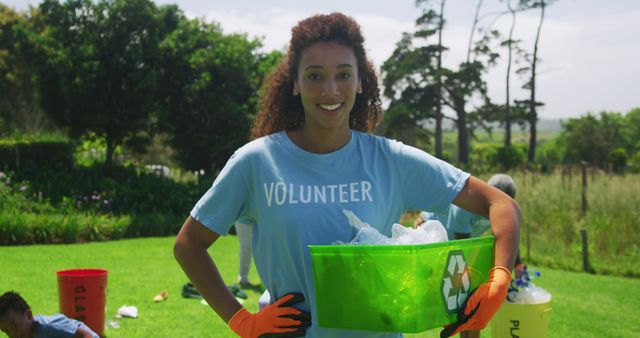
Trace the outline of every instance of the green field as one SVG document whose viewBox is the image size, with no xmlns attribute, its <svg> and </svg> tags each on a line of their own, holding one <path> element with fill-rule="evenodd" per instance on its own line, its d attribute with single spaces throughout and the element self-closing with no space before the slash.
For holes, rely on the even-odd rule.
<svg viewBox="0 0 640 338">
<path fill-rule="evenodd" d="M 572 175 L 555 174 L 545 175 L 517 172 L 511 173 L 518 186 L 517 200 L 522 210 L 521 243 L 521 252 L 526 261 L 544 266 L 576 271 L 582 271 L 582 245 L 580 230 L 586 229 L 588 237 L 588 250 L 590 265 L 599 274 L 609 274 L 640 277 L 640 207 L 640 174 L 608 175 L 601 172 L 587 173 L 587 213 L 582 217 L 582 179 L 576 167 Z"/>
<path fill-rule="evenodd" d="M 108 337 L 235 337 L 210 308 L 193 299 L 185 299 L 180 296 L 180 289 L 187 280 L 172 256 L 173 237 L 164 237 L 69 245 L 44 245 L 0 247 L 0 291 L 17 290 L 27 299 L 35 313 L 53 314 L 58 311 L 57 287 L 55 272 L 62 269 L 75 268 L 104 268 L 109 270 L 106 318 L 112 320 L 121 305 L 135 305 L 139 310 L 139 317 L 135 319 L 119 319 L 120 328 L 115 329 L 108 326 L 105 332 Z M 637 318 L 640 308 L 636 300 L 640 298 L 640 280 L 636 279 L 569 272 L 541 267 L 542 276 L 536 284 L 545 288 L 553 295 L 549 337 L 633 337 L 640 331 L 640 322 Z M 237 257 L 238 243 L 236 237 L 228 236 L 219 240 L 210 251 L 220 268 L 223 276 L 228 283 L 235 282 L 237 271 Z M 250 298 L 245 304 L 250 311 L 256 311 L 259 295 L 249 291 Z M 169 291 L 169 297 L 165 302 L 154 303 L 151 298 L 163 290 Z M 407 337 L 438 337 L 436 329 Z M 257 281 L 255 270 L 250 277 Z M 491 336 L 485 332 L 484 337 Z"/>
</svg>

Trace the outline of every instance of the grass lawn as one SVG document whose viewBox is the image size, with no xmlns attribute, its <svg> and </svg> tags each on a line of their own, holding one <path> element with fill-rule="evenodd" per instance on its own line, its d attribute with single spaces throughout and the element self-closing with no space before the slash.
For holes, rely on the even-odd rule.
<svg viewBox="0 0 640 338">
<path fill-rule="evenodd" d="M 180 294 L 181 286 L 188 281 L 171 254 L 174 237 L 166 237 L 68 245 L 43 245 L 8 247 L 0 247 L 0 292 L 15 290 L 21 293 L 30 304 L 35 313 L 52 314 L 58 312 L 56 271 L 71 268 L 104 268 L 109 270 L 106 320 L 113 319 L 118 308 L 123 305 L 135 305 L 139 310 L 139 317 L 135 319 L 119 319 L 120 328 L 107 327 L 105 333 L 109 337 L 234 337 L 224 322 L 217 317 L 209 307 L 201 304 L 199 300 L 182 298 Z M 640 333 L 640 302 L 640 279 L 591 275 L 544 268 L 536 284 L 545 288 L 553 295 L 549 337 L 632 337 Z M 229 283 L 234 282 L 237 275 L 238 243 L 236 237 L 228 236 L 219 240 L 210 252 L 217 263 L 225 280 Z M 258 294 L 248 291 L 249 298 L 245 305 L 251 312 L 257 311 Z M 152 297 L 164 290 L 169 291 L 169 298 L 165 302 L 153 303 Z M 406 337 L 438 337 L 439 329 Z M 251 276 L 254 281 L 258 280 L 254 269 Z M 482 337 L 490 337 L 490 333 L 485 333 Z"/>
</svg>

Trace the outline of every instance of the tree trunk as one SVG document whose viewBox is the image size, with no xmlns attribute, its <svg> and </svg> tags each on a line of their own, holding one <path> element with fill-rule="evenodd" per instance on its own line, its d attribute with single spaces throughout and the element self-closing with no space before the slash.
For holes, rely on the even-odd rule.
<svg viewBox="0 0 640 338">
<path fill-rule="evenodd" d="M 529 105 L 530 111 L 529 121 L 530 127 L 530 133 L 528 157 L 528 161 L 531 163 L 535 162 L 535 156 L 537 137 L 537 130 L 536 126 L 538 119 L 536 108 L 536 74 L 537 56 L 539 39 L 545 13 L 545 0 L 540 0 L 541 8 L 541 14 L 534 45 L 534 49 L 532 58 L 531 89 L 531 93 Z"/>
<path fill-rule="evenodd" d="M 105 166 L 110 169 L 113 165 L 113 157 L 115 150 L 116 144 L 115 146 L 115 141 L 107 132 L 106 139 L 106 147 L 107 147 L 106 151 Z"/>
<path fill-rule="evenodd" d="M 435 118 L 436 122 L 435 137 L 435 156 L 438 158 L 442 158 L 442 121 L 443 117 L 442 112 L 442 82 L 441 75 L 438 75 L 437 80 L 437 101 Z M 444 23 L 443 19 L 443 15 L 445 0 L 442 0 L 441 2 L 438 33 L 438 60 L 437 69 L 439 72 L 442 68 L 442 32 Z"/>
<path fill-rule="evenodd" d="M 479 15 L 483 0 L 479 0 L 476 9 L 474 19 L 472 26 L 469 40 L 468 44 L 467 59 L 467 63 L 471 62 L 470 61 L 470 57 L 473 43 L 473 39 L 476 27 L 479 20 Z"/>
<path fill-rule="evenodd" d="M 513 33 L 515 26 L 516 12 L 511 6 L 510 0 L 507 0 L 507 4 L 510 12 L 512 16 L 512 23 L 508 39 L 508 63 L 506 75 L 506 94 L 505 117 L 504 121 L 505 129 L 505 138 L 504 142 L 507 149 L 511 146 L 511 136 L 510 95 L 510 76 L 512 60 L 512 43 Z"/>
<path fill-rule="evenodd" d="M 462 106 L 463 107 L 459 107 L 457 113 L 458 144 L 458 159 L 465 169 L 469 169 L 469 153 L 468 134 L 466 118 L 466 112 L 464 109 L 464 102 Z"/>
</svg>

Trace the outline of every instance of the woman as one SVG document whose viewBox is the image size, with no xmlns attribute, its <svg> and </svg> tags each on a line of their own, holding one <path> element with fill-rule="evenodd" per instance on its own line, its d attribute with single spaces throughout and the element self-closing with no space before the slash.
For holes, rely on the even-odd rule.
<svg viewBox="0 0 640 338">
<path fill-rule="evenodd" d="M 236 151 L 210 188 L 192 210 L 176 239 L 174 253 L 183 270 L 218 315 L 241 337 L 254 337 L 270 333 L 284 333 L 289 336 L 324 337 L 397 337 L 401 334 L 330 329 L 318 327 L 314 318 L 315 300 L 311 259 L 307 246 L 311 244 L 329 244 L 337 240 L 348 242 L 354 234 L 343 213 L 343 209 L 351 210 L 363 221 L 375 227 L 383 234 L 390 235 L 392 226 L 407 209 L 442 210 L 452 202 L 465 209 L 489 217 L 496 240 L 495 265 L 488 282 L 480 287 L 469 301 L 469 312 L 479 306 L 470 320 L 457 330 L 475 329 L 486 324 L 506 295 L 518 241 L 519 211 L 517 204 L 505 194 L 468 174 L 415 148 L 371 134 L 381 119 L 381 107 L 377 80 L 372 63 L 367 59 L 359 26 L 353 19 L 338 12 L 327 15 L 317 15 L 301 21 L 293 29 L 287 56 L 270 77 L 253 130 L 254 140 Z M 251 315 L 228 291 L 207 250 L 238 219 L 244 217 L 253 220 L 254 258 L 259 275 L 275 303 Z M 311 324 L 305 315 L 311 311 Z"/>
</svg>

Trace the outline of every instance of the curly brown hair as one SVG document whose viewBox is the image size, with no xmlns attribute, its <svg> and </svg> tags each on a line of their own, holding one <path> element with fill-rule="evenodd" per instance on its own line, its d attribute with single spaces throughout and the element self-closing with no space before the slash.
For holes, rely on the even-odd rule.
<svg viewBox="0 0 640 338">
<path fill-rule="evenodd" d="M 362 87 L 362 93 L 357 95 L 354 106 L 350 114 L 349 128 L 365 132 L 373 132 L 380 122 L 382 115 L 380 95 L 377 78 L 373 65 L 368 59 L 363 45 L 364 40 L 357 22 L 352 18 L 341 13 L 332 13 L 328 15 L 315 15 L 299 22 L 292 30 L 292 34 L 287 54 L 269 77 L 263 89 L 260 108 L 252 129 L 252 139 L 268 135 L 284 130 L 289 131 L 297 129 L 304 125 L 304 112 L 300 97 L 292 94 L 294 81 L 297 77 L 297 72 L 302 52 L 307 48 L 317 42 L 336 42 L 353 49 L 358 65 L 358 72 Z"/>
</svg>

